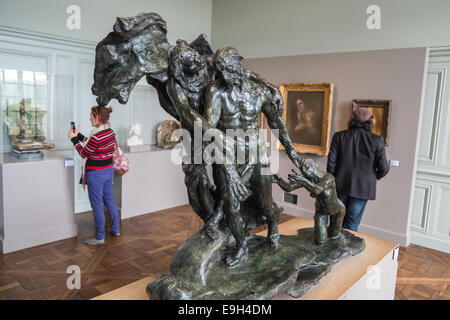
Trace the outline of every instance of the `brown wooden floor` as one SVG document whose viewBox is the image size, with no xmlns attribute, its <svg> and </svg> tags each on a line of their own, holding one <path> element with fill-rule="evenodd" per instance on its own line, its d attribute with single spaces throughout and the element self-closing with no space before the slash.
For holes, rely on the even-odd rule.
<svg viewBox="0 0 450 320">
<path fill-rule="evenodd" d="M 97 247 L 85 246 L 82 240 L 94 234 L 94 224 L 92 214 L 78 214 L 77 219 L 80 236 L 7 254 L 0 256 L 0 299 L 88 299 L 110 291 L 153 274 L 166 273 L 169 268 L 172 256 L 179 245 L 202 226 L 202 222 L 192 211 L 189 206 L 182 206 L 123 220 L 121 226 L 121 237 L 117 238 L 107 235 L 105 245 Z M 407 249 L 401 248 L 400 252 L 396 299 L 450 299 L 450 255 L 411 244 Z M 67 290 L 66 281 L 70 275 L 65 272 L 69 265 L 78 265 L 81 270 L 81 290 Z M 283 215 L 281 222 L 289 220 L 291 216 Z"/>
<path fill-rule="evenodd" d="M 437 300 L 443 299 L 450 300 L 450 255 L 442 252 L 415 245 L 409 245 L 407 248 L 401 247 L 398 260 L 399 261 L 396 286 L 395 299 L 406 300 L 404 299 Z"/>
</svg>

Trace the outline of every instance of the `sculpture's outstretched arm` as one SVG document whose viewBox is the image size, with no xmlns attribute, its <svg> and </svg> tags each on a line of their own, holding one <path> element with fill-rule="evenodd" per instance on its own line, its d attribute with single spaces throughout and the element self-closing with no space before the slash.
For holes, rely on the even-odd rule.
<svg viewBox="0 0 450 320">
<path fill-rule="evenodd" d="M 304 186 L 302 184 L 298 182 L 292 183 L 290 183 L 284 180 L 277 174 L 276 174 L 272 176 L 273 183 L 277 183 L 280 187 L 283 190 L 287 192 L 291 192 Z"/>
<path fill-rule="evenodd" d="M 279 136 L 278 138 L 283 146 L 284 146 L 287 154 L 290 159 L 296 167 L 299 167 L 300 163 L 296 152 L 293 144 L 290 138 L 286 127 L 281 117 L 277 112 L 273 104 L 268 102 L 263 105 L 262 111 L 267 118 L 270 129 L 279 129 Z"/>
<path fill-rule="evenodd" d="M 146 79 L 148 84 L 152 85 L 156 90 L 158 94 L 159 102 L 161 106 L 166 112 L 179 121 L 180 121 L 180 118 L 176 110 L 173 105 L 171 100 L 167 93 L 166 86 L 166 82 L 162 82 L 149 76 L 148 75 Z"/>
<path fill-rule="evenodd" d="M 246 74 L 247 78 L 255 82 L 266 86 L 270 88 L 271 92 L 274 93 L 279 90 L 277 88 L 277 87 L 268 82 L 264 77 L 257 73 L 252 71 L 246 70 Z"/>
<path fill-rule="evenodd" d="M 298 171 L 294 170 L 291 170 L 295 173 L 294 174 L 290 174 L 289 173 L 288 178 L 292 185 L 293 184 L 300 184 L 304 187 L 310 192 L 311 196 L 316 197 L 321 193 L 323 192 L 324 188 L 323 183 L 316 184 L 311 181 L 305 177 L 301 175 Z"/>
</svg>

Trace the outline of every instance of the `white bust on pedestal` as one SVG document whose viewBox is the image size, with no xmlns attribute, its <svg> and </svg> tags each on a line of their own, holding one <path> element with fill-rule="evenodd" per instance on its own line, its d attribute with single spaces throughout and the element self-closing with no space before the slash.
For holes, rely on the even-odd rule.
<svg viewBox="0 0 450 320">
<path fill-rule="evenodd" d="M 143 140 L 139 138 L 139 136 L 142 132 L 141 125 L 138 123 L 136 123 L 131 126 L 129 133 L 129 137 L 127 141 L 128 151 L 131 152 L 135 152 L 150 151 L 150 145 L 145 145 L 143 144 Z"/>
<path fill-rule="evenodd" d="M 136 123 L 132 125 L 129 132 L 129 138 L 127 141 L 127 145 L 130 146 L 138 146 L 143 145 L 143 140 L 139 138 L 139 136 L 141 133 L 141 125 L 138 123 Z"/>
</svg>

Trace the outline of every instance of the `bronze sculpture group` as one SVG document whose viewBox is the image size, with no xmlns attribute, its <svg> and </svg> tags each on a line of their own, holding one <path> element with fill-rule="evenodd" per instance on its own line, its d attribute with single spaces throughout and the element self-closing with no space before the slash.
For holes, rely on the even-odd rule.
<svg viewBox="0 0 450 320">
<path fill-rule="evenodd" d="M 195 138 L 197 129 L 203 134 L 213 134 L 216 142 L 225 147 L 218 158 L 216 153 L 213 161 L 198 161 L 197 156 L 205 153 L 205 144 L 189 140 L 183 142 L 188 151 L 182 164 L 190 205 L 205 223 L 203 228 L 184 242 L 173 256 L 170 272 L 148 286 L 147 291 L 152 298 L 175 299 L 270 298 L 281 290 L 290 291 L 295 296 L 293 286 L 303 269 L 338 261 L 329 261 L 310 248 L 317 244 L 326 249 L 327 236 L 343 243 L 340 257 L 358 252 L 364 248 L 360 245 L 357 250 L 347 250 L 354 239 L 351 234 L 339 236 L 345 209 L 337 198 L 333 176 L 318 171 L 313 160 L 298 158 L 282 118 L 283 101 L 279 90 L 259 75 L 244 69 L 243 59 L 235 48 L 227 47 L 213 51 L 203 34 L 191 43 L 179 39 L 175 45 L 169 44 L 166 37 L 167 29 L 165 21 L 156 13 L 143 13 L 134 17 L 117 19 L 112 32 L 97 45 L 93 90 L 100 105 L 106 105 L 113 98 L 125 104 L 135 84 L 143 77 L 157 90 L 160 104 L 165 111 L 181 123 L 181 127 Z M 316 200 L 314 243 L 307 236 L 287 237 L 279 235 L 278 222 L 282 210 L 272 199 L 272 182 L 289 191 L 304 186 Z M 264 114 L 270 128 L 279 132 L 279 139 L 292 163 L 302 171 L 289 176 L 289 183 L 277 175 L 271 176 L 269 169 L 270 164 L 261 130 L 261 114 Z M 264 224 L 268 224 L 268 234 L 264 239 L 251 234 L 251 230 Z M 230 130 L 252 132 L 251 137 L 238 135 L 230 137 Z M 281 275 L 276 279 L 266 279 L 269 272 Z M 207 165 L 211 165 L 213 181 L 207 175 Z M 259 150 L 256 156 L 252 151 L 254 146 Z M 234 161 L 216 161 L 229 157 Z M 281 263 L 283 259 L 290 261 L 286 266 Z M 330 226 L 327 234 L 328 215 L 330 218 Z M 243 154 L 243 159 L 236 161 Z"/>
</svg>

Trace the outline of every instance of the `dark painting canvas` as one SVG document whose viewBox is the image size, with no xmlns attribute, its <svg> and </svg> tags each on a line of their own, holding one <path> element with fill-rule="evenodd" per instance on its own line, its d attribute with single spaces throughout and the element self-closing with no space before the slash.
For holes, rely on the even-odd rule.
<svg viewBox="0 0 450 320">
<path fill-rule="evenodd" d="M 286 120 L 288 132 L 291 138 L 293 143 L 300 144 L 317 146 L 321 146 L 321 140 L 322 126 L 324 111 L 324 92 L 310 92 L 288 91 L 287 96 L 287 111 Z"/>
</svg>

